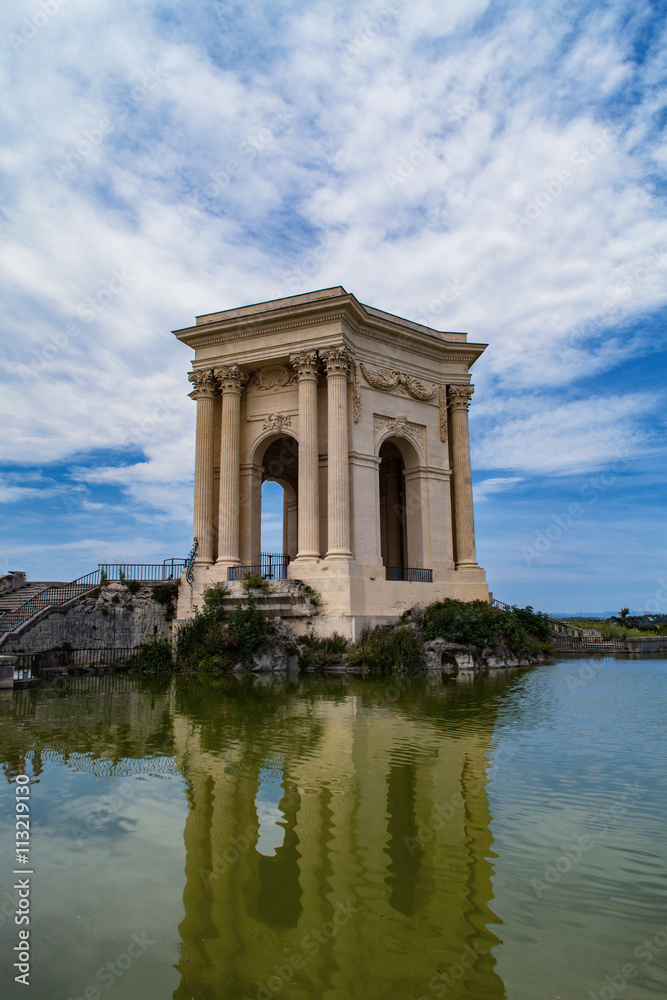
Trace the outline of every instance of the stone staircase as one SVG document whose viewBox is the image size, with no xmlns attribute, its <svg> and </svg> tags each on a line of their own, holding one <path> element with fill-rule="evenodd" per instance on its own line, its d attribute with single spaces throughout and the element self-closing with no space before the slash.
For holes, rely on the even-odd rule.
<svg viewBox="0 0 667 1000">
<path fill-rule="evenodd" d="M 268 615 L 283 619 L 296 618 L 307 618 L 318 614 L 318 605 L 313 603 L 313 598 L 301 581 L 294 579 L 270 581 L 271 592 L 267 593 L 257 590 L 251 591 L 256 606 Z M 229 593 L 220 601 L 225 611 L 231 612 L 240 604 L 244 607 L 248 605 L 249 594 L 240 582 L 224 584 Z"/>
<path fill-rule="evenodd" d="M 64 582 L 57 582 L 49 581 L 35 582 L 31 581 L 16 589 L 6 591 L 0 594 L 0 614 L 7 612 L 13 612 L 20 606 L 36 596 L 45 589 L 52 588 L 59 588 L 65 585 Z"/>
</svg>

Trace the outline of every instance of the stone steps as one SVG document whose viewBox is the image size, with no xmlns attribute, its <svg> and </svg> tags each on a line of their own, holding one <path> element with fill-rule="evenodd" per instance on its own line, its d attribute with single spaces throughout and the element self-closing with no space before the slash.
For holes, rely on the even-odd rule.
<svg viewBox="0 0 667 1000">
<path fill-rule="evenodd" d="M 0 595 L 0 614 L 6 611 L 12 611 L 44 590 L 51 587 L 62 587 L 64 584 L 60 582 L 52 582 L 31 582 L 15 590 L 6 591 Z"/>
<path fill-rule="evenodd" d="M 272 582 L 273 592 L 267 594 L 260 591 L 251 591 L 256 607 L 268 615 L 282 618 L 299 617 L 309 617 L 318 614 L 318 606 L 312 603 L 312 597 L 298 580 L 284 580 Z M 230 593 L 221 600 L 221 604 L 226 612 L 232 612 L 240 604 L 243 608 L 248 606 L 249 593 L 240 584 L 234 583 L 226 586 Z"/>
</svg>

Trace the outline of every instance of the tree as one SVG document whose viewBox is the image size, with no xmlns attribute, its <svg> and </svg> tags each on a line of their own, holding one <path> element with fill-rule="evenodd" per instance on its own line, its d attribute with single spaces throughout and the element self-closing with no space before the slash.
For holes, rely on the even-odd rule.
<svg viewBox="0 0 667 1000">
<path fill-rule="evenodd" d="M 630 609 L 627 607 L 625 607 L 620 610 L 620 615 L 621 619 L 625 619 L 630 613 Z"/>
</svg>

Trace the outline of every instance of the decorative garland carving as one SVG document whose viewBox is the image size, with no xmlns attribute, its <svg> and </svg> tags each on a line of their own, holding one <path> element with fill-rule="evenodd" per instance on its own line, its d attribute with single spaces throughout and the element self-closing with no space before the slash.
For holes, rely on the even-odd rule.
<svg viewBox="0 0 667 1000">
<path fill-rule="evenodd" d="M 276 365 L 259 369 L 254 372 L 248 387 L 249 391 L 252 389 L 266 391 L 276 391 L 291 384 L 296 378 L 295 372 L 287 365 Z"/>
<path fill-rule="evenodd" d="M 361 362 L 360 368 L 367 382 L 374 388 L 385 391 L 396 391 L 420 401 L 429 401 L 433 399 L 439 389 L 436 385 L 429 388 L 413 376 L 395 369 L 381 368 L 371 371 Z"/>
<path fill-rule="evenodd" d="M 354 423 L 358 423 L 361 413 L 361 400 L 360 385 L 358 373 L 358 368 L 356 363 L 352 361 L 353 389 L 353 417 Z"/>
<path fill-rule="evenodd" d="M 291 415 L 286 416 L 275 413 L 269 413 L 263 423 L 263 430 L 271 430 L 278 433 L 282 431 L 285 428 L 291 428 Z"/>
<path fill-rule="evenodd" d="M 405 416 L 393 418 L 377 415 L 373 416 L 374 433 L 376 441 L 388 431 L 398 437 L 402 437 L 411 440 L 420 449 L 422 459 L 425 452 L 426 428 L 422 425 L 409 422 Z"/>
<path fill-rule="evenodd" d="M 211 398 L 215 396 L 217 388 L 213 372 L 212 370 L 198 370 L 188 373 L 188 379 L 193 385 L 193 391 L 189 393 L 190 398 L 197 400 L 201 398 Z"/>
<path fill-rule="evenodd" d="M 445 386 L 440 386 L 438 395 L 439 413 L 440 440 L 446 444 L 448 440 L 448 427 L 447 398 Z"/>
</svg>

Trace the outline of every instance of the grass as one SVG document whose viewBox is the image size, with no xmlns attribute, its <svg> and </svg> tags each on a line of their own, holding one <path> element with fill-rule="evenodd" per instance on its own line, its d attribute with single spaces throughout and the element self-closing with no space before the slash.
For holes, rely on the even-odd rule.
<svg viewBox="0 0 667 1000">
<path fill-rule="evenodd" d="M 383 626 L 363 631 L 359 642 L 351 656 L 351 662 L 375 673 L 404 673 L 419 666 L 421 651 L 421 644 L 411 625 L 404 624 L 390 627 Z"/>
</svg>

